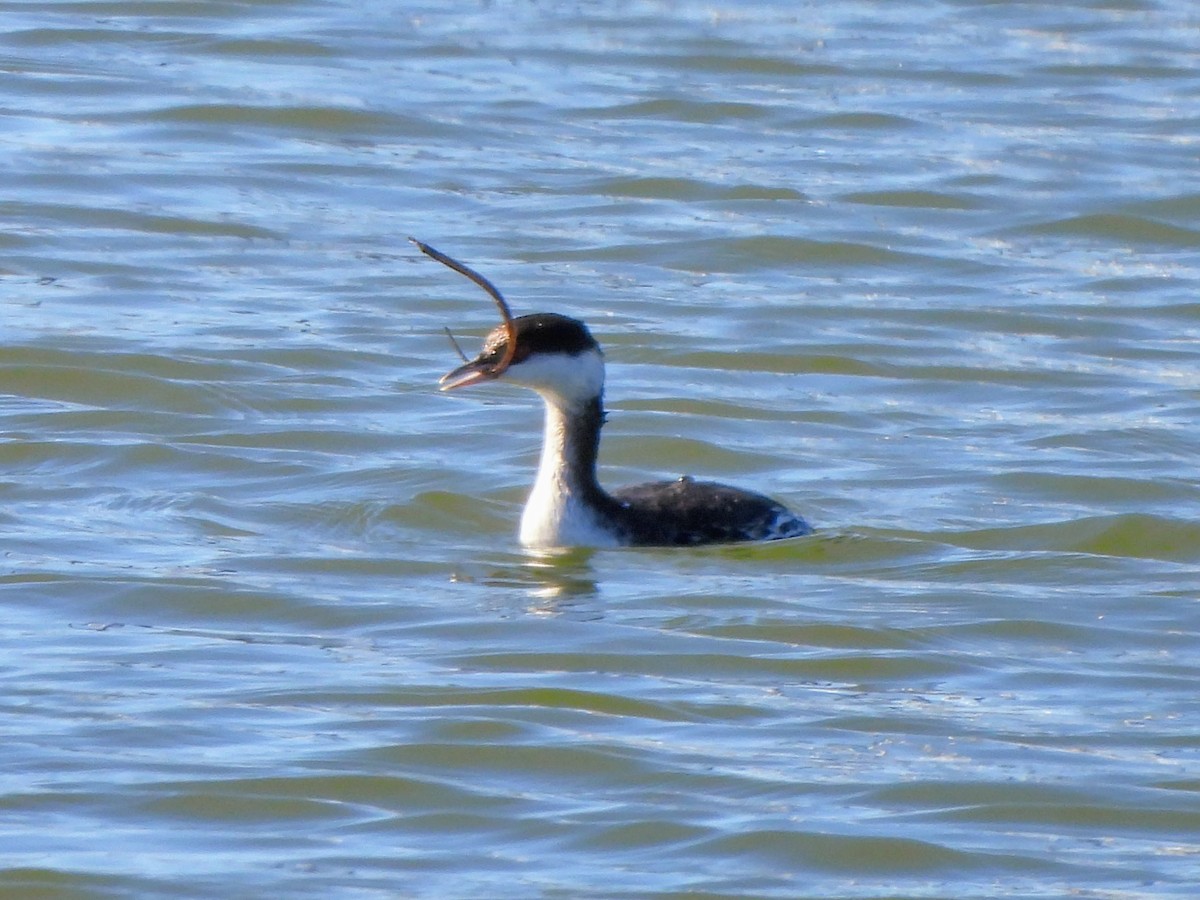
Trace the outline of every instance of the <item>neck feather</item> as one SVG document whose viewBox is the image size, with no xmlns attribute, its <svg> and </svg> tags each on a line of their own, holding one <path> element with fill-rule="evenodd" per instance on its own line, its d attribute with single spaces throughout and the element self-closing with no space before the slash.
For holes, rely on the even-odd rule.
<svg viewBox="0 0 1200 900">
<path fill-rule="evenodd" d="M 544 426 L 543 444 L 538 473 L 539 482 L 545 476 L 552 477 L 572 493 L 587 494 L 600 490 L 596 474 L 600 433 L 604 418 L 602 398 L 596 397 L 577 405 L 562 406 L 547 397 Z"/>
<path fill-rule="evenodd" d="M 522 517 L 521 542 L 531 546 L 615 545 L 618 541 L 611 510 L 617 504 L 599 485 L 596 474 L 600 433 L 604 418 L 601 394 L 580 402 L 567 402 L 560 396 L 544 393 L 545 417 L 543 443 L 537 475 Z"/>
</svg>

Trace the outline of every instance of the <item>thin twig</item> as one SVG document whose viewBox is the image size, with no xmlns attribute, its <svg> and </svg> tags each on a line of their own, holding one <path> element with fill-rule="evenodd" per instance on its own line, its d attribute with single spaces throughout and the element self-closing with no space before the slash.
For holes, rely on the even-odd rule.
<svg viewBox="0 0 1200 900">
<path fill-rule="evenodd" d="M 510 310 L 502 295 L 489 280 L 472 269 L 411 236 L 409 240 L 413 243 L 426 255 L 467 277 L 487 292 L 495 301 L 502 315 L 507 337 L 505 351 L 500 361 L 490 368 L 490 374 L 495 377 L 503 373 L 511 362 L 516 350 L 516 327 Z"/>
<path fill-rule="evenodd" d="M 464 363 L 469 363 L 470 359 L 466 355 L 451 331 L 448 326 L 444 326 L 444 330 L 459 357 L 461 358 Z"/>
</svg>

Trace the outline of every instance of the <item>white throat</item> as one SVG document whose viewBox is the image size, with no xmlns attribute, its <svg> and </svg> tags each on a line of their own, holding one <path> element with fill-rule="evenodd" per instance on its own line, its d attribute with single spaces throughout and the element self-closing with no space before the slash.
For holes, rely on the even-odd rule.
<svg viewBox="0 0 1200 900">
<path fill-rule="evenodd" d="M 618 535 L 605 528 L 598 514 L 587 502 L 587 488 L 595 483 L 594 448 L 580 443 L 591 439 L 581 434 L 577 424 L 587 405 L 602 396 L 604 377 L 603 359 L 598 351 L 588 351 L 574 356 L 551 355 L 526 361 L 505 372 L 505 380 L 531 388 L 542 396 L 545 406 L 543 441 L 537 474 L 521 518 L 520 543 L 532 547 L 553 547 L 576 546 L 610 547 L 619 545 Z"/>
</svg>

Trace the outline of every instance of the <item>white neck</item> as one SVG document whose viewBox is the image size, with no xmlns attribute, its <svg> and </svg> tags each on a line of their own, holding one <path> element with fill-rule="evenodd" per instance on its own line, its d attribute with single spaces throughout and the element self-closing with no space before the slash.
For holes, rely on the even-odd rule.
<svg viewBox="0 0 1200 900">
<path fill-rule="evenodd" d="M 612 528 L 604 528 L 604 505 L 613 502 L 599 487 L 595 476 L 600 427 L 603 421 L 602 398 L 604 381 L 603 357 L 597 348 L 576 354 L 554 353 L 535 354 L 508 368 L 502 380 L 537 391 L 545 403 L 543 444 L 536 478 L 521 518 L 520 542 L 531 547 L 614 546 L 619 542 Z"/>
<path fill-rule="evenodd" d="M 619 545 L 618 535 L 604 525 L 600 511 L 595 504 L 595 445 L 598 440 L 598 420 L 593 431 L 580 419 L 587 414 L 579 405 L 564 403 L 563 397 L 544 392 L 545 414 L 543 442 L 537 474 L 521 518 L 520 540 L 523 545 L 534 547 L 553 547 L 576 546 L 610 547 Z M 595 414 L 602 416 L 597 402 Z"/>
</svg>

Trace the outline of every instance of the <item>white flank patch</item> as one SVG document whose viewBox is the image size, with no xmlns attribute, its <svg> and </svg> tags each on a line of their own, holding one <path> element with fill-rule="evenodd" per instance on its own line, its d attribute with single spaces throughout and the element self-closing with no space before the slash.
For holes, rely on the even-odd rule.
<svg viewBox="0 0 1200 900">
<path fill-rule="evenodd" d="M 617 547 L 619 543 L 614 534 L 600 527 L 591 512 L 569 495 L 558 492 L 547 493 L 540 491 L 536 483 L 522 514 L 520 532 L 520 541 L 524 546 L 536 548 L 577 547 Z"/>
</svg>

